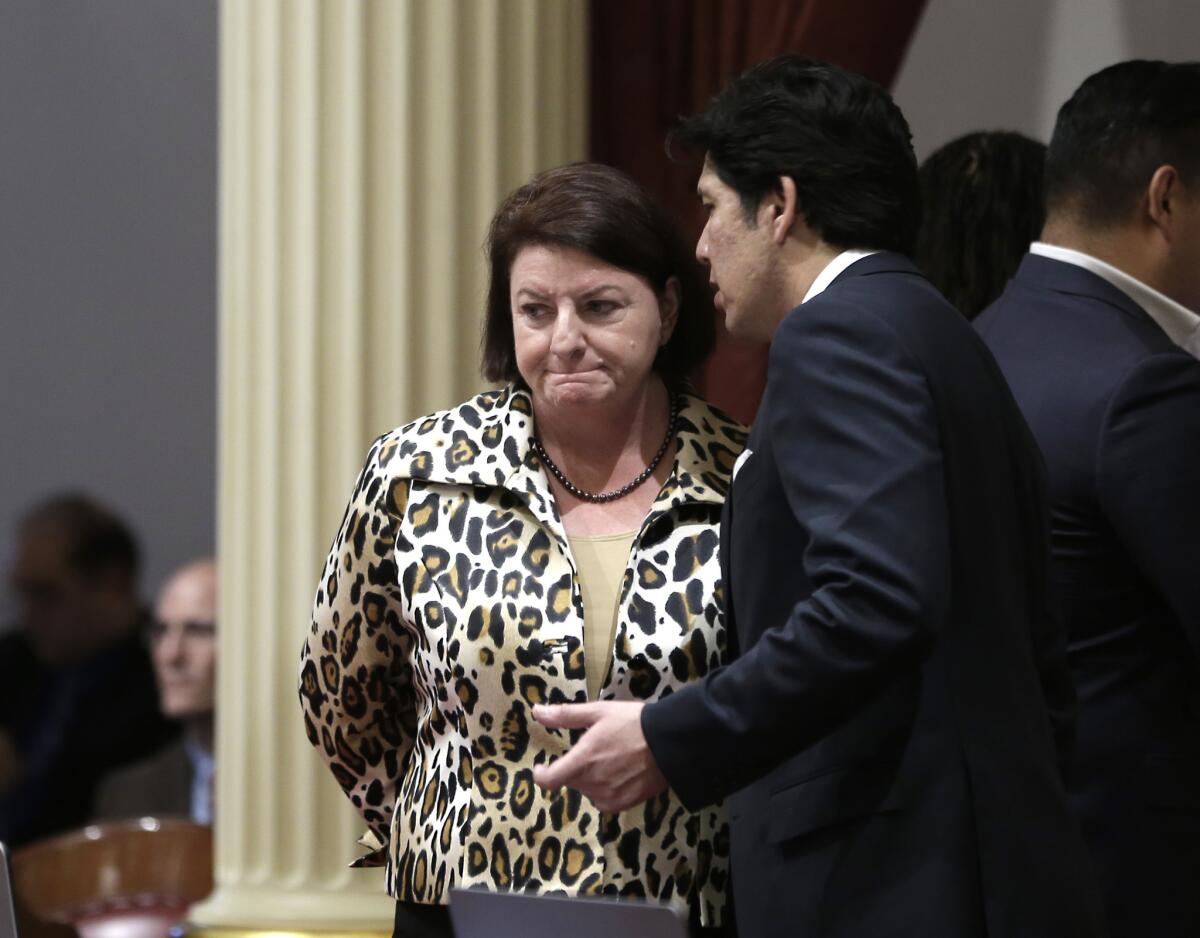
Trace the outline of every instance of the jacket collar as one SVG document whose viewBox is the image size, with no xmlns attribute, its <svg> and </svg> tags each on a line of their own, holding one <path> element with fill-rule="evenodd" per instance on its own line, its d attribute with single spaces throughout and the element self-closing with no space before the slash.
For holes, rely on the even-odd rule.
<svg viewBox="0 0 1200 938">
<path fill-rule="evenodd" d="M 504 488 L 525 502 L 538 519 L 562 541 L 566 537 L 547 476 L 532 446 L 534 427 L 532 400 L 527 392 L 512 385 L 486 392 L 450 410 L 434 414 L 405 426 L 394 440 L 395 452 L 384 454 L 386 461 L 400 457 L 398 475 L 432 482 Z M 734 462 L 744 443 L 744 429 L 694 395 L 682 393 L 677 435 L 678 444 L 672 473 L 655 500 L 643 526 L 643 532 L 661 516 L 684 502 L 718 505 L 724 502 Z"/>
<path fill-rule="evenodd" d="M 1035 254 L 1026 254 L 1013 278 L 1015 282 L 1041 289 L 1098 300 L 1115 307 L 1135 318 L 1145 320 L 1149 318 L 1145 311 L 1124 292 L 1097 274 L 1075 264 Z"/>
<path fill-rule="evenodd" d="M 831 286 L 853 277 L 866 276 L 883 273 L 905 273 L 925 277 L 910 259 L 901 254 L 890 251 L 880 251 L 857 260 L 838 275 L 832 282 Z"/>
</svg>

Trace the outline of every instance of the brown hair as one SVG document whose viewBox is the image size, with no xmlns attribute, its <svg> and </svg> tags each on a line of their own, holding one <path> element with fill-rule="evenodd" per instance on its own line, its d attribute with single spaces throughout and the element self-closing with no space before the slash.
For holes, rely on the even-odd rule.
<svg viewBox="0 0 1200 938">
<path fill-rule="evenodd" d="M 699 268 L 673 222 L 644 189 L 619 170 L 596 163 L 574 163 L 539 173 L 505 199 L 491 221 L 486 248 L 491 270 L 481 345 L 481 371 L 488 380 L 522 382 L 516 364 L 510 297 L 510 271 L 519 250 L 535 244 L 575 248 L 611 265 L 644 278 L 661 298 L 672 276 L 678 280 L 680 289 L 678 319 L 670 339 L 658 353 L 653 367 L 669 386 L 677 387 L 686 382 L 688 372 L 700 364 L 712 349 L 716 329 Z"/>
</svg>

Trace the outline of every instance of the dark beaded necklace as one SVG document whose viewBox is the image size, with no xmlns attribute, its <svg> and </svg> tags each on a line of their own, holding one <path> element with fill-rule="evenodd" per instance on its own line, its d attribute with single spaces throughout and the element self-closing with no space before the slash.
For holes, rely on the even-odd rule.
<svg viewBox="0 0 1200 938">
<path fill-rule="evenodd" d="M 604 503 L 621 498 L 635 490 L 651 476 L 667 452 L 676 434 L 679 408 L 678 397 L 672 393 L 669 404 L 670 413 L 666 435 L 657 452 L 647 467 L 627 484 L 611 491 L 602 493 L 594 493 L 583 490 L 570 481 L 549 456 L 538 437 L 532 437 L 533 449 L 552 474 L 570 494 L 581 500 L 597 503 Z"/>
</svg>

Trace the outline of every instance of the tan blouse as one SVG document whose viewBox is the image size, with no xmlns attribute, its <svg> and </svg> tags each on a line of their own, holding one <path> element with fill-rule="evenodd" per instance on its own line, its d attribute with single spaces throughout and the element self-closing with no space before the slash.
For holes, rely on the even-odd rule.
<svg viewBox="0 0 1200 938">
<path fill-rule="evenodd" d="M 588 699 L 596 700 L 607 673 L 612 656 L 616 629 L 617 602 L 636 531 L 610 535 L 568 537 L 571 552 L 576 562 L 584 604 L 584 658 Z"/>
</svg>

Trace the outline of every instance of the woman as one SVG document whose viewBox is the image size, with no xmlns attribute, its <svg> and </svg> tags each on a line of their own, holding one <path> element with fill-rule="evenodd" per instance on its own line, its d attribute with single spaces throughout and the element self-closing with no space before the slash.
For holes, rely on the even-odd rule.
<svg viewBox="0 0 1200 938">
<path fill-rule="evenodd" d="M 642 896 L 677 904 L 703 927 L 722 922 L 728 832 L 719 808 L 690 815 L 670 792 L 624 815 L 602 814 L 573 791 L 543 792 L 532 783 L 532 768 L 566 753 L 570 739 L 531 720 L 536 702 L 657 698 L 720 664 L 726 651 L 716 547 L 720 510 L 744 430 L 686 390 L 686 375 L 712 347 L 713 327 L 689 253 L 668 220 L 633 181 L 607 166 L 575 164 L 538 175 L 506 199 L 493 220 L 488 240 L 491 274 L 483 342 L 483 374 L 507 385 L 383 435 L 372 446 L 326 565 L 302 662 L 301 693 L 308 734 L 371 829 L 366 842 L 385 856 L 388 889 L 398 901 L 396 935 L 451 934 L 444 906 L 452 885 L 561 894 Z"/>
<path fill-rule="evenodd" d="M 1043 194 L 1043 168 L 1046 146 L 1015 132 L 973 132 L 944 145 L 928 157 L 919 169 L 923 208 L 914 259 L 923 272 L 970 321 L 1000 296 L 1033 241 L 1039 237 L 1044 219 Z"/>
</svg>

